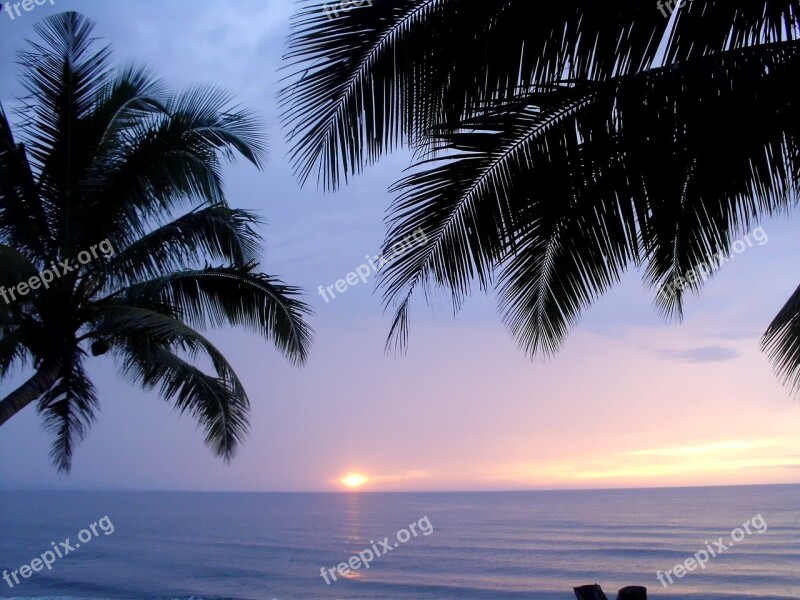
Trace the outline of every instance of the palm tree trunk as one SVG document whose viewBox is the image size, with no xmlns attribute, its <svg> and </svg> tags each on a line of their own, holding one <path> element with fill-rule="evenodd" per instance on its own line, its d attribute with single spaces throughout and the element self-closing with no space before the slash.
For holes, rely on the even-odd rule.
<svg viewBox="0 0 800 600">
<path fill-rule="evenodd" d="M 0 401 L 0 426 L 25 407 L 46 392 L 55 382 L 58 378 L 61 362 L 57 360 L 43 363 L 32 377 Z"/>
</svg>

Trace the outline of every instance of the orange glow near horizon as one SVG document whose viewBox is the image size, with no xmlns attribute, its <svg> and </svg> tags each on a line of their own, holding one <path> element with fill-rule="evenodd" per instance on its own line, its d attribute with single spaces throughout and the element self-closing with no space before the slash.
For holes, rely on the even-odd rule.
<svg viewBox="0 0 800 600">
<path fill-rule="evenodd" d="M 555 489 L 608 489 L 640 487 L 674 487 L 716 485 L 787 484 L 797 483 L 800 478 L 800 456 L 797 452 L 796 438 L 777 432 L 775 436 L 747 440 L 728 436 L 708 439 L 697 437 L 682 440 L 683 444 L 669 444 L 669 440 L 634 442 L 601 450 L 591 447 L 573 449 L 569 452 L 547 454 L 542 448 L 533 447 L 525 451 L 517 449 L 521 461 L 504 461 L 461 467 L 444 462 L 434 465 L 425 465 L 428 469 L 415 468 L 378 470 L 382 465 L 370 465 L 369 475 L 354 468 L 338 478 L 327 481 L 329 488 L 352 492 L 368 490 L 372 492 Z"/>
<path fill-rule="evenodd" d="M 358 473 L 350 473 L 341 479 L 340 482 L 346 487 L 350 489 L 355 489 L 359 488 L 368 482 L 369 482 L 369 478 L 365 476 Z"/>
<path fill-rule="evenodd" d="M 760 483 L 795 483 L 800 472 L 800 455 L 793 455 L 795 444 L 794 439 L 777 437 L 747 441 L 721 439 L 703 444 L 590 453 L 582 453 L 567 459 L 562 458 L 505 465 L 497 469 L 488 469 L 481 472 L 486 482 L 498 488 L 543 487 L 555 489 L 579 487 L 665 487 L 691 485 L 730 485 Z M 772 477 L 754 481 L 757 470 L 769 473 Z"/>
</svg>

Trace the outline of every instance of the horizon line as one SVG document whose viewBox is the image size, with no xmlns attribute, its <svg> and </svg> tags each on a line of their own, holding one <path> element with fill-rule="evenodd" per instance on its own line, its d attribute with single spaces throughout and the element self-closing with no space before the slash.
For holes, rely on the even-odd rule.
<svg viewBox="0 0 800 600">
<path fill-rule="evenodd" d="M 800 486 L 800 482 L 790 483 L 731 484 L 633 487 L 585 488 L 528 488 L 510 489 L 412 490 L 326 490 L 322 491 L 256 490 L 211 490 L 165 489 L 109 488 L 81 488 L 67 489 L 54 487 L 50 488 L 12 488 L 0 487 L 0 493 L 7 492 L 84 492 L 119 493 L 123 492 L 136 493 L 173 493 L 196 494 L 329 494 L 356 495 L 403 494 L 477 494 L 557 492 L 591 492 L 669 490 L 757 487 Z"/>
</svg>

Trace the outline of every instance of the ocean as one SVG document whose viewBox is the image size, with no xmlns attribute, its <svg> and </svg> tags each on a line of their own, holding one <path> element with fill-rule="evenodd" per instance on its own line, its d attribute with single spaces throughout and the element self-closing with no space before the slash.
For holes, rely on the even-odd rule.
<svg viewBox="0 0 800 600">
<path fill-rule="evenodd" d="M 266 600 L 317 599 L 528 599 L 545 600 L 574 599 L 573 586 L 599 582 L 610 599 L 625 585 L 646 585 L 650 598 L 781 600 L 800 600 L 800 485 L 639 490 L 475 493 L 335 494 L 0 491 L 0 569 L 9 572 L 9 580 L 0 582 L 0 596 L 13 598 L 240 599 Z M 662 574 L 671 569 L 672 585 Z M 656 578 L 659 570 L 668 588 Z"/>
</svg>

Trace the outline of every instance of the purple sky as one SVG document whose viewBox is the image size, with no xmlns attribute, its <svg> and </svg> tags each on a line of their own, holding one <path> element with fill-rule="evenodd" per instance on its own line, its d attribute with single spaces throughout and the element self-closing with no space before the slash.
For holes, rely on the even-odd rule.
<svg viewBox="0 0 800 600">
<path fill-rule="evenodd" d="M 291 7 L 289 0 L 257 0 L 204 5 L 185 0 L 125 2 L 54 0 L 12 21 L 0 12 L 0 99 L 8 109 L 19 92 L 14 55 L 36 20 L 57 11 L 78 10 L 98 22 L 97 32 L 113 44 L 118 65 L 133 61 L 149 63 L 175 90 L 203 82 L 223 86 L 264 118 L 271 144 L 270 163 L 264 173 L 240 164 L 227 170 L 226 185 L 230 204 L 257 210 L 266 219 L 264 271 L 305 288 L 316 313 L 311 322 L 317 334 L 308 365 L 295 369 L 258 337 L 235 330 L 210 333 L 245 382 L 253 405 L 251 434 L 236 460 L 227 467 L 203 447 L 202 434 L 157 397 L 117 381 L 110 357 L 95 358 L 90 368 L 100 391 L 102 413 L 88 438 L 78 450 L 70 477 L 59 476 L 49 465 L 48 440 L 31 406 L 0 429 L 0 487 L 303 491 L 340 489 L 339 478 L 356 471 L 370 478 L 364 490 L 431 490 L 623 487 L 800 481 L 800 406 L 774 377 L 768 360 L 758 349 L 759 336 L 798 284 L 796 223 L 784 219 L 762 223 L 770 241 L 739 254 L 707 285 L 702 297 L 688 302 L 684 324 L 666 325 L 651 308 L 652 297 L 634 271 L 588 312 L 557 357 L 544 363 L 526 360 L 500 322 L 493 298 L 477 294 L 454 320 L 446 302 L 413 310 L 410 351 L 405 358 L 386 357 L 382 347 L 390 324 L 372 282 L 357 285 L 327 304 L 317 293 L 318 285 L 330 286 L 378 252 L 384 233 L 383 217 L 391 199 L 386 190 L 410 162 L 405 152 L 391 154 L 337 194 L 322 194 L 310 186 L 301 190 L 291 173 L 277 116 L 275 96 Z M 22 381 L 19 377 L 0 384 L 2 396 Z"/>
</svg>

